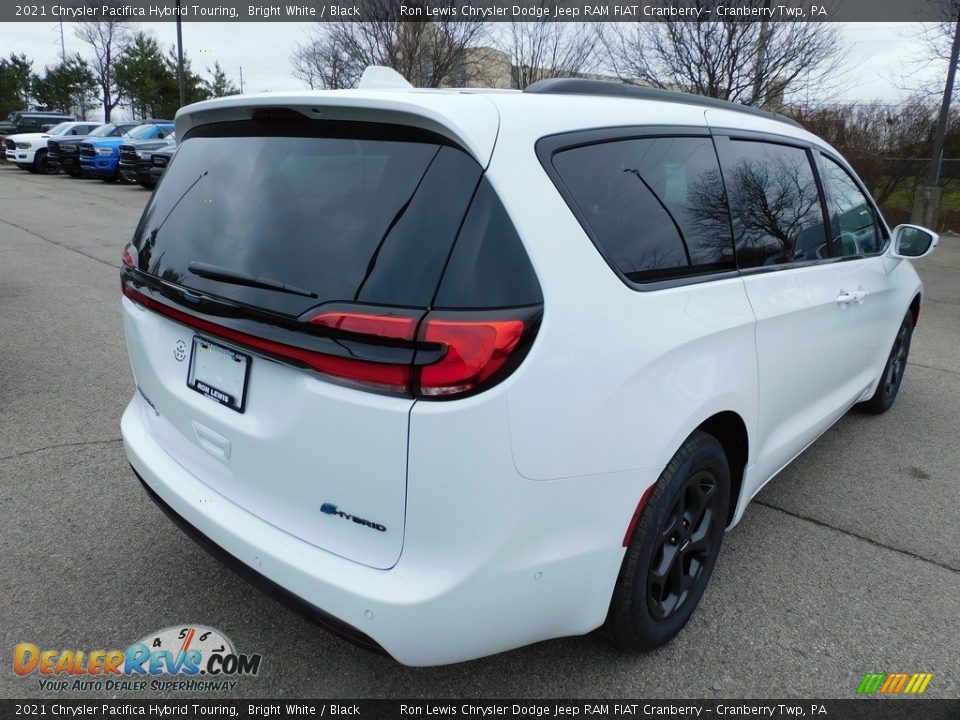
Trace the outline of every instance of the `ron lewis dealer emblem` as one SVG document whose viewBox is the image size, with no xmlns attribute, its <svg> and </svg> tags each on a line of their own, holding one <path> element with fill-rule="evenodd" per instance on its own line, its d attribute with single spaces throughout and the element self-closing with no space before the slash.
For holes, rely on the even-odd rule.
<svg viewBox="0 0 960 720">
<path fill-rule="evenodd" d="M 182 362 L 186 357 L 187 350 L 186 347 L 186 343 L 181 339 L 176 342 L 174 352 L 174 357 L 178 362 Z"/>
</svg>

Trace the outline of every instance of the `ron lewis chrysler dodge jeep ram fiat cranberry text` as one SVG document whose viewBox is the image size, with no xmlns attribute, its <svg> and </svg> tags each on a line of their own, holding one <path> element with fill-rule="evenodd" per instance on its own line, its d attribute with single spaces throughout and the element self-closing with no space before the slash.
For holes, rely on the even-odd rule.
<svg viewBox="0 0 960 720">
<path fill-rule="evenodd" d="M 908 225 L 890 231 L 852 169 L 831 147 L 785 118 L 719 101 L 582 80 L 551 80 L 519 92 L 416 90 L 374 68 L 359 90 L 231 97 L 188 106 L 175 119 L 180 144 L 122 257 L 123 318 L 137 390 L 121 421 L 128 460 L 153 499 L 199 541 L 335 629 L 413 666 L 457 662 L 560 636 L 601 631 L 619 646 L 647 651 L 669 641 L 687 622 L 708 583 L 724 534 L 763 485 L 855 404 L 882 413 L 897 397 L 923 290 L 909 259 L 933 251 L 936 235 Z"/>
</svg>

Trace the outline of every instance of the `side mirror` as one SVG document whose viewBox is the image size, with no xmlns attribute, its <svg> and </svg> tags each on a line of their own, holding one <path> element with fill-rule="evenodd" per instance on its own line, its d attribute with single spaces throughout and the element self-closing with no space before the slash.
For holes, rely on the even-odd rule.
<svg viewBox="0 0 960 720">
<path fill-rule="evenodd" d="M 939 241 L 939 236 L 930 230 L 919 226 L 904 224 L 896 226 L 892 233 L 892 239 L 888 253 L 891 257 L 903 259 L 915 259 L 927 256 L 935 249 Z"/>
</svg>

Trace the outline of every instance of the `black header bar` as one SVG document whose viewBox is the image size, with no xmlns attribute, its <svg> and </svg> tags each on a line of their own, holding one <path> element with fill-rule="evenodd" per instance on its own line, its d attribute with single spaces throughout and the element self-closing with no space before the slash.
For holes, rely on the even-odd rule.
<svg viewBox="0 0 960 720">
<path fill-rule="evenodd" d="M 949 4 L 938 0 L 822 0 L 818 3 L 790 0 L 627 0 L 623 2 L 584 2 L 580 0 L 396 0 L 392 7 L 381 0 L 293 0 L 289 2 L 245 2 L 241 0 L 182 0 L 179 18 L 186 22 L 303 22 L 366 21 L 383 19 L 385 5 L 392 19 L 418 21 L 443 19 L 492 22 L 530 21 L 551 22 L 646 22 L 728 20 L 748 22 L 887 22 L 940 21 Z M 120 19 L 142 22 L 172 22 L 178 18 L 175 0 L 70 0 L 25 2 L 5 0 L 0 6 L 0 22 L 69 22 Z"/>
<path fill-rule="evenodd" d="M 960 700 L 932 700 L 913 698 L 818 700 L 814 699 L 726 700 L 449 700 L 229 700 L 202 699 L 148 700 L 89 700 L 0 700 L 0 719 L 27 718 L 116 718 L 139 717 L 172 718 L 326 718 L 337 720 L 344 718 L 429 718 L 436 720 L 449 717 L 488 720 L 499 718 L 541 719 L 546 718 L 619 718 L 673 720 L 728 718 L 814 718 L 840 720 L 902 720 L 918 718 L 925 720 L 956 720 L 960 715 Z"/>
</svg>

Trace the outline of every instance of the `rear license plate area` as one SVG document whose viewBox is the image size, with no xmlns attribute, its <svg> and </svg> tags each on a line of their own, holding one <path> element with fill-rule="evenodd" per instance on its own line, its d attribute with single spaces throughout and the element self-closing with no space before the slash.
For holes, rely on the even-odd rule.
<svg viewBox="0 0 960 720">
<path fill-rule="evenodd" d="M 244 413 L 251 357 L 199 336 L 194 335 L 187 379 L 187 387 L 239 413 Z"/>
</svg>

